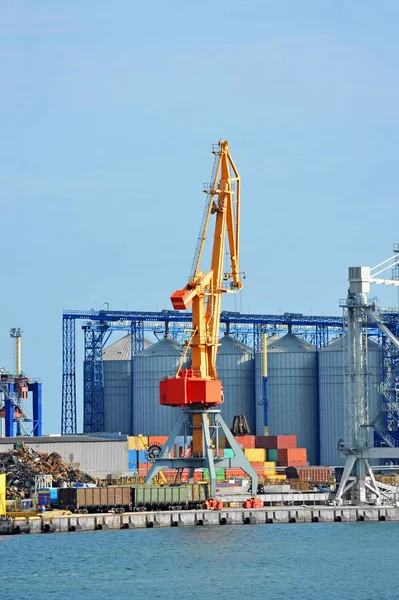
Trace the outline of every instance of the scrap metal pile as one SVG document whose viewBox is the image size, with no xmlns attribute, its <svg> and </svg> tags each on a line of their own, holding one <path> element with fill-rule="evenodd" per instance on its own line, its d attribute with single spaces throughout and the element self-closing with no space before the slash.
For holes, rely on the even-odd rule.
<svg viewBox="0 0 399 600">
<path fill-rule="evenodd" d="M 74 469 L 67 463 L 63 460 L 59 454 L 54 452 L 50 454 L 38 452 L 29 447 L 23 443 L 18 442 L 14 444 L 14 449 L 0 453 L 0 473 L 6 473 L 7 497 L 14 497 L 23 495 L 24 490 L 30 489 L 35 486 L 35 476 L 40 475 L 51 475 L 53 478 L 53 487 L 60 487 L 64 481 L 68 484 L 77 483 L 96 483 L 94 478 L 78 469 Z"/>
</svg>

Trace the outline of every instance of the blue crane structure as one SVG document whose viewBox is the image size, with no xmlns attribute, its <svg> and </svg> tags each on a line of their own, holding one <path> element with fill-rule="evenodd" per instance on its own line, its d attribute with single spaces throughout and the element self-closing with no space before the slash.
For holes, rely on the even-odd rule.
<svg viewBox="0 0 399 600">
<path fill-rule="evenodd" d="M 103 349 L 113 331 L 125 331 L 130 334 L 131 344 L 131 359 L 144 349 L 144 333 L 166 334 L 175 339 L 182 341 L 188 337 L 187 329 L 191 322 L 191 314 L 173 310 L 153 311 L 126 311 L 96 310 L 92 309 L 86 311 L 70 310 L 63 312 L 62 342 L 63 354 L 61 434 L 77 434 L 76 385 L 76 321 L 85 321 L 82 327 L 84 334 L 84 359 L 83 396 L 84 404 L 83 429 L 86 434 L 104 431 L 104 410 Z M 259 314 L 247 314 L 223 311 L 221 315 L 221 330 L 235 336 L 243 342 L 253 347 L 255 352 L 261 350 L 262 334 L 282 333 L 289 330 L 312 343 L 319 349 L 325 346 L 335 337 L 343 333 L 343 318 L 338 316 L 318 316 L 293 313 L 285 313 L 281 315 Z M 399 374 L 398 356 L 384 352 L 383 375 L 389 374 L 389 378 L 395 380 Z M 394 334 L 398 335 L 398 311 L 384 311 L 384 321 Z M 386 340 L 379 330 L 370 322 L 369 335 L 377 337 L 379 342 L 386 348 Z M 391 429 L 399 425 L 399 412 L 396 424 L 386 422 L 387 428 Z"/>
</svg>

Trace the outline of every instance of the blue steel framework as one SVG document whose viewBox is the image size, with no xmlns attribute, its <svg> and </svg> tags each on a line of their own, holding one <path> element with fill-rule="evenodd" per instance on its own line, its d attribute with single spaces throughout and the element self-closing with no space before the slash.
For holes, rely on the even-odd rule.
<svg viewBox="0 0 399 600">
<path fill-rule="evenodd" d="M 165 310 L 160 312 L 118 311 L 103 310 L 99 311 L 63 311 L 63 362 L 61 434 L 77 434 L 76 403 L 76 320 L 83 320 L 87 322 L 83 327 L 85 340 L 84 363 L 84 432 L 102 431 L 104 423 L 104 400 L 102 350 L 112 330 L 127 331 L 131 334 L 131 358 L 144 349 L 144 331 L 168 331 L 169 335 L 181 341 L 187 338 L 187 325 L 191 323 L 191 314 Z M 255 351 L 260 351 L 263 333 L 285 332 L 289 327 L 295 333 L 302 336 L 319 348 L 328 344 L 331 338 L 342 333 L 342 317 L 308 316 L 300 314 L 286 313 L 282 315 L 256 315 L 231 312 L 221 312 L 222 331 L 230 333 L 248 345 L 253 346 Z"/>
<path fill-rule="evenodd" d="M 18 434 L 25 433 L 36 437 L 42 435 L 42 383 L 34 380 L 28 382 L 28 390 L 32 395 L 32 417 L 24 418 L 26 417 L 16 418 L 14 415 L 14 408 L 17 408 L 14 403 L 14 381 L 0 381 L 0 390 L 4 395 L 4 399 L 5 437 L 14 437 L 16 428 Z M 23 421 L 24 427 L 24 432 L 21 432 L 21 420 Z M 27 426 L 28 422 L 32 425 L 28 431 Z"/>
</svg>

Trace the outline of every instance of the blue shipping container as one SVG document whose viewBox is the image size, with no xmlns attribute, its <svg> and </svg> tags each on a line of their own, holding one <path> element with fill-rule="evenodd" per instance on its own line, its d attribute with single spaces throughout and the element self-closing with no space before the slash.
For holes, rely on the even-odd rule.
<svg viewBox="0 0 399 600">
<path fill-rule="evenodd" d="M 137 469 L 137 456 L 138 452 L 135 450 L 129 450 L 128 453 L 128 459 L 129 469 Z"/>
<path fill-rule="evenodd" d="M 139 450 L 138 453 L 138 463 L 141 464 L 147 462 L 148 462 L 147 453 L 145 450 Z"/>
</svg>

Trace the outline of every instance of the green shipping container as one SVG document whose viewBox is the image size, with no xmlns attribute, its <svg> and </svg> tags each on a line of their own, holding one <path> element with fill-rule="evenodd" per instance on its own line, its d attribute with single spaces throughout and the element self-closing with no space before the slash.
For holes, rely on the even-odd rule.
<svg viewBox="0 0 399 600">
<path fill-rule="evenodd" d="M 267 461 L 270 462 L 278 462 L 278 450 L 276 449 L 268 449 L 267 452 Z"/>
<path fill-rule="evenodd" d="M 216 479 L 219 480 L 224 480 L 225 478 L 225 470 L 223 469 L 215 469 Z M 209 480 L 210 478 L 208 469 L 204 469 L 203 472 L 203 479 L 205 480 Z"/>
<path fill-rule="evenodd" d="M 228 448 L 224 449 L 224 458 L 234 458 L 234 452 L 231 448 Z"/>
</svg>

